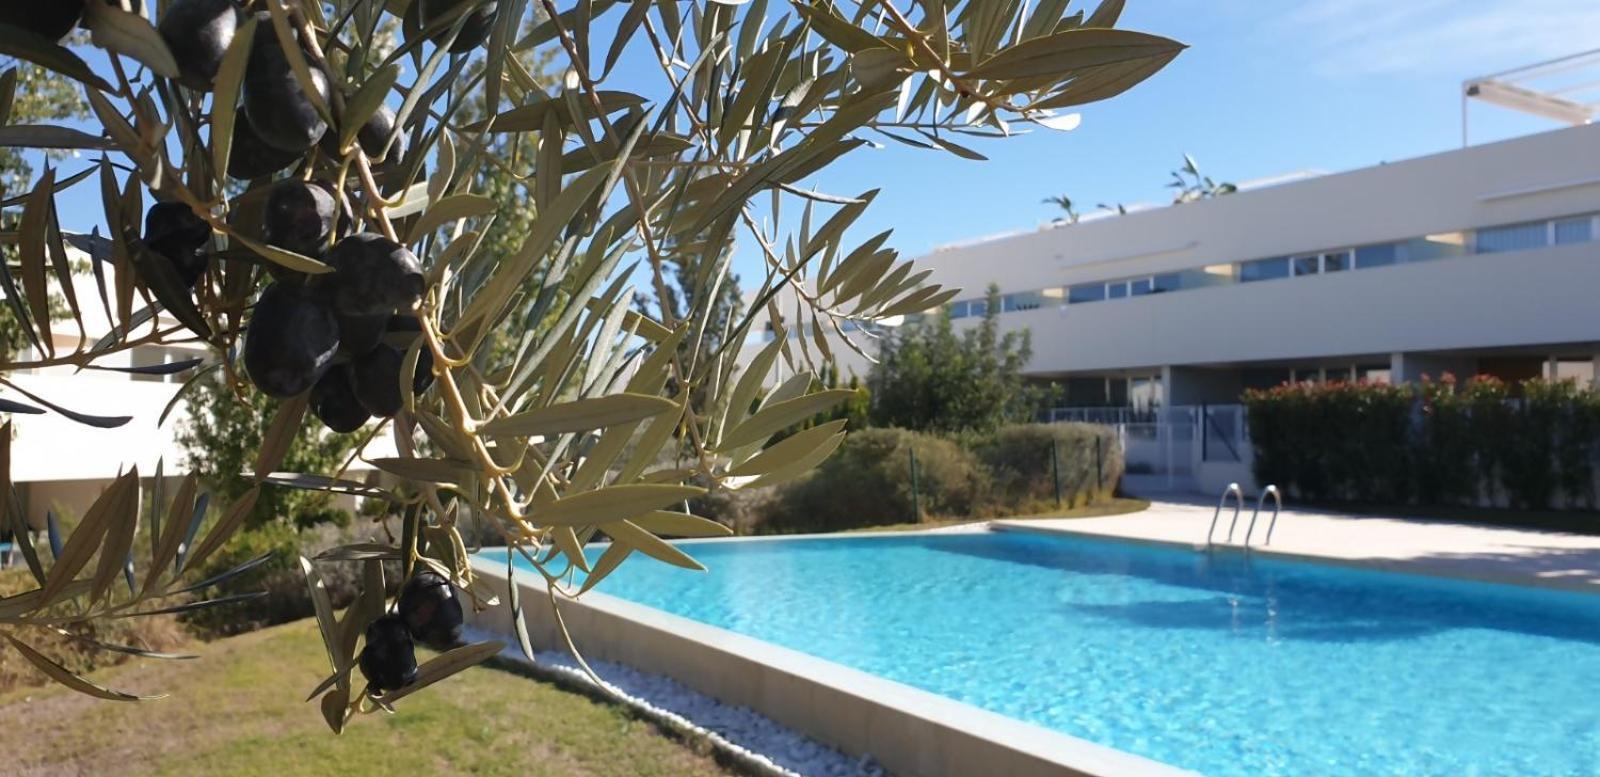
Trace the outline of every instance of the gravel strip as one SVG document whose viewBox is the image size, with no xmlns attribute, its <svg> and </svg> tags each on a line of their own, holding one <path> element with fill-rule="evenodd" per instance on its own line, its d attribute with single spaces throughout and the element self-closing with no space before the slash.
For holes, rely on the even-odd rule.
<svg viewBox="0 0 1600 777">
<path fill-rule="evenodd" d="M 686 739 L 698 740 L 713 748 L 726 764 L 746 773 L 808 777 L 887 777 L 888 773 L 869 755 L 856 760 L 829 746 L 779 724 L 747 707 L 729 705 L 690 689 L 669 677 L 641 672 L 625 665 L 600 661 L 587 662 L 605 684 L 598 688 L 567 652 L 539 651 L 532 665 L 516 646 L 508 646 L 498 658 L 542 677 L 607 700 L 623 703 L 637 714 Z M 468 642 L 504 637 L 486 631 L 470 629 L 462 637 Z"/>
</svg>

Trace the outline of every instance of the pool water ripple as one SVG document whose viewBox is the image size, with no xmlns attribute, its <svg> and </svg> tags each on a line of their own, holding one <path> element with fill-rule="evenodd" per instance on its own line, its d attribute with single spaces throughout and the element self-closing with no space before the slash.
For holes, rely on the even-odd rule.
<svg viewBox="0 0 1600 777">
<path fill-rule="evenodd" d="M 697 543 L 687 548 L 712 571 L 698 575 L 638 558 L 598 586 L 605 593 L 770 642 L 1098 743 L 1213 775 L 1296 774 L 1591 774 L 1600 772 L 1600 704 L 1594 701 L 1600 673 L 1600 597 L 1430 578 L 1098 540 L 1010 533 Z"/>
</svg>

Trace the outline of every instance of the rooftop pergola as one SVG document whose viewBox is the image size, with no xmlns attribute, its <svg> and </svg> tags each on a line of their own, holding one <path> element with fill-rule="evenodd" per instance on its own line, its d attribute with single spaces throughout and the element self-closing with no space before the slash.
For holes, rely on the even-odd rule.
<svg viewBox="0 0 1600 777">
<path fill-rule="evenodd" d="M 1475 99 L 1503 107 L 1573 125 L 1592 123 L 1600 113 L 1600 48 L 1494 74 L 1466 80 L 1462 88 L 1462 137 L 1464 147 L 1468 142 L 1468 101 Z"/>
</svg>

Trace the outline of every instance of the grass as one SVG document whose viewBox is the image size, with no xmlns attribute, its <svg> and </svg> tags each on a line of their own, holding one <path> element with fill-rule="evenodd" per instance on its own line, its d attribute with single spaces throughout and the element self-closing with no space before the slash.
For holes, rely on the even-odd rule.
<svg viewBox="0 0 1600 777">
<path fill-rule="evenodd" d="M 916 531 L 982 523 L 992 520 L 1027 520 L 1100 517 L 1133 513 L 1145 510 L 1150 506 L 1150 501 L 1141 499 L 1118 497 L 1106 501 L 1074 508 L 1063 509 L 1041 513 L 981 519 L 964 518 L 958 519 L 934 519 L 921 522 L 862 527 L 845 531 L 840 533 Z"/>
<path fill-rule="evenodd" d="M 305 694 L 325 675 L 326 657 L 313 622 L 307 619 L 200 646 L 199 661 L 136 661 L 91 675 L 96 681 L 125 691 L 171 693 L 171 698 L 138 704 L 98 701 L 55 686 L 20 689 L 0 697 L 0 747 L 9 774 L 275 775 L 458 773 L 518 775 L 720 775 L 725 773 L 710 756 L 699 754 L 614 705 L 597 702 L 538 681 L 486 667 L 473 668 L 400 702 L 396 716 L 379 713 L 355 719 L 338 738 L 325 727 L 315 702 L 304 702 Z"/>
</svg>

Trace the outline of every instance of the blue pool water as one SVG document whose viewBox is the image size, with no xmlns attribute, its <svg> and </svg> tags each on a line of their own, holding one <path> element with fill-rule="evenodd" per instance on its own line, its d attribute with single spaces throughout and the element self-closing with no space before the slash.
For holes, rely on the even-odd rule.
<svg viewBox="0 0 1600 777">
<path fill-rule="evenodd" d="M 696 543 L 684 547 L 711 569 L 695 574 L 636 556 L 598 587 L 606 593 L 770 642 L 1098 743 L 1213 775 L 1295 774 L 1540 775 L 1600 773 L 1600 597 L 1384 573 L 1096 540 L 1008 533 Z"/>
</svg>

